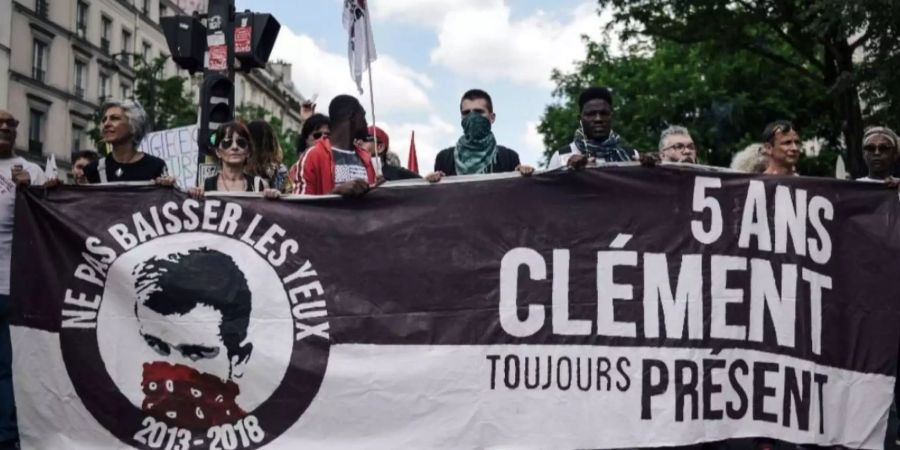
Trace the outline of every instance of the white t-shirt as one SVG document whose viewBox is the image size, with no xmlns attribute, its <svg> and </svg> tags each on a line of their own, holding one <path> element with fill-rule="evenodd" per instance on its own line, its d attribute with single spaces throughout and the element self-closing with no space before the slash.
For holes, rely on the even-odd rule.
<svg viewBox="0 0 900 450">
<path fill-rule="evenodd" d="M 11 173 L 14 166 L 20 165 L 30 174 L 32 185 L 42 185 L 45 181 L 44 171 L 37 165 L 27 161 L 20 157 L 0 159 L 0 295 L 9 295 L 10 285 L 10 273 L 12 242 L 13 237 L 14 213 L 16 187 L 13 182 Z"/>
</svg>

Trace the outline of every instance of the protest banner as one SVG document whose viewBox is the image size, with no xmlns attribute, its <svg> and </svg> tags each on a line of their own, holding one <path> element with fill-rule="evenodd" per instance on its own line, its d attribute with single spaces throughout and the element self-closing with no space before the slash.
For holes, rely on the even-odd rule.
<svg viewBox="0 0 900 450">
<path fill-rule="evenodd" d="M 181 187 L 192 187 L 197 185 L 198 156 L 199 151 L 197 142 L 198 128 L 197 124 L 150 133 L 146 135 L 140 145 L 140 151 L 163 159 L 166 163 L 169 175 L 175 178 Z"/>
<path fill-rule="evenodd" d="M 177 190 L 147 186 L 21 192 L 17 201 L 12 284 L 15 388 L 23 448 L 109 449 L 130 446 L 143 449 L 368 448 L 623 448 L 671 446 L 746 437 L 767 437 L 796 443 L 881 448 L 893 394 L 900 334 L 898 202 L 896 192 L 877 185 L 798 177 L 770 177 L 664 168 L 617 167 L 482 181 L 376 189 L 362 199 L 326 198 L 308 202 L 270 201 L 244 197 L 192 199 Z"/>
</svg>

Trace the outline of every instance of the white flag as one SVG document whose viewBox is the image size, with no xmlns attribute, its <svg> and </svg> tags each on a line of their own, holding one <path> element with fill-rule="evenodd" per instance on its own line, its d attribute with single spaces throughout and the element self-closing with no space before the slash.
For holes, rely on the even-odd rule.
<svg viewBox="0 0 900 450">
<path fill-rule="evenodd" d="M 359 89 L 359 93 L 363 94 L 362 83 L 363 73 L 370 68 L 370 64 L 377 59 L 376 51 L 370 23 L 370 18 L 366 0 L 345 0 L 344 5 L 343 24 L 349 34 L 348 51 L 348 56 L 351 74 Z"/>
<path fill-rule="evenodd" d="M 45 179 L 49 180 L 58 178 L 58 170 L 56 161 L 55 154 L 51 154 L 48 159 L 45 165 Z"/>
</svg>

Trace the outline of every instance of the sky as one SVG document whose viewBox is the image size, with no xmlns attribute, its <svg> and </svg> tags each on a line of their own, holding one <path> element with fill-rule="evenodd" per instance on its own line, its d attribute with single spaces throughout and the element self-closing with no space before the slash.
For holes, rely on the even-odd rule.
<svg viewBox="0 0 900 450">
<path fill-rule="evenodd" d="M 494 132 L 498 142 L 517 151 L 523 164 L 538 165 L 543 151 L 542 139 L 536 128 L 545 107 L 553 101 L 552 69 L 571 71 L 587 52 L 581 37 L 586 35 L 596 40 L 602 38 L 604 21 L 597 13 L 597 0 L 369 0 L 378 59 L 373 65 L 376 122 L 390 135 L 390 147 L 406 166 L 410 135 L 414 129 L 420 171 L 431 170 L 437 151 L 454 145 L 461 134 L 459 99 L 470 88 L 481 88 L 491 94 L 497 116 Z M 317 111 L 327 114 L 328 103 L 337 94 L 351 94 L 360 98 L 372 123 L 368 86 L 364 84 L 365 93 L 360 96 L 350 74 L 347 56 L 347 34 L 342 25 L 343 0 L 237 0 L 237 8 L 273 14 L 283 26 L 270 59 L 292 62 L 292 78 L 300 93 L 308 98 L 318 94 Z"/>
</svg>

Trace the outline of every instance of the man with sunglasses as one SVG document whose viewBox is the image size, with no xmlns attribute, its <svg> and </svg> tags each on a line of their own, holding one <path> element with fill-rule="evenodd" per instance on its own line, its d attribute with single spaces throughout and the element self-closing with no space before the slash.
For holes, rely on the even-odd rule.
<svg viewBox="0 0 900 450">
<path fill-rule="evenodd" d="M 891 128 L 880 127 L 870 127 L 865 130 L 863 141 L 863 157 L 868 170 L 868 176 L 857 179 L 857 181 L 883 183 L 887 181 L 891 181 L 898 155 L 898 143 L 900 143 L 898 136 Z"/>
<path fill-rule="evenodd" d="M 11 251 L 13 238 L 14 208 L 17 187 L 25 187 L 31 184 L 41 184 L 45 182 L 44 173 L 39 166 L 15 155 L 14 147 L 19 123 L 8 111 L 0 110 L 0 450 L 16 448 L 18 436 L 13 395 L 11 359 L 12 353 L 8 322 L 9 306 Z"/>
<path fill-rule="evenodd" d="M 763 146 L 763 152 L 768 158 L 768 164 L 764 174 L 773 175 L 796 175 L 796 166 L 799 159 L 802 143 L 795 127 L 788 121 L 780 120 L 770 123 L 765 129 L 762 136 Z"/>
<path fill-rule="evenodd" d="M 491 128 L 496 119 L 491 98 L 487 92 L 477 89 L 471 89 L 464 94 L 460 103 L 463 133 L 455 146 L 442 150 L 436 157 L 434 172 L 425 178 L 431 182 L 436 182 L 445 176 L 497 173 L 518 171 L 524 176 L 529 176 L 534 172 L 534 168 L 520 163 L 519 155 L 513 150 L 497 144 Z"/>
<path fill-rule="evenodd" d="M 368 127 L 365 110 L 356 98 L 348 95 L 341 95 L 334 98 L 329 106 L 330 126 L 330 136 L 321 138 L 312 148 L 305 152 L 300 162 L 300 170 L 299 185 L 295 186 L 294 192 L 303 195 L 318 195 L 335 194 L 351 196 L 364 194 L 376 181 L 376 175 L 369 151 L 355 144 L 368 138 Z"/>
<path fill-rule="evenodd" d="M 661 134 L 659 145 L 659 157 L 662 162 L 683 163 L 688 163 L 695 164 L 697 161 L 697 156 L 696 147 L 690 133 L 685 127 L 673 125 L 665 129 Z"/>
<path fill-rule="evenodd" d="M 566 166 L 572 168 L 582 168 L 589 164 L 623 162 L 636 161 L 640 159 L 637 151 L 625 145 L 622 139 L 612 130 L 613 102 L 612 94 L 607 88 L 599 87 L 591 87 L 582 92 L 578 100 L 580 117 L 579 126 L 575 131 L 573 141 L 569 144 L 559 149 L 552 155 L 548 164 L 548 169 L 552 170 Z"/>
</svg>

